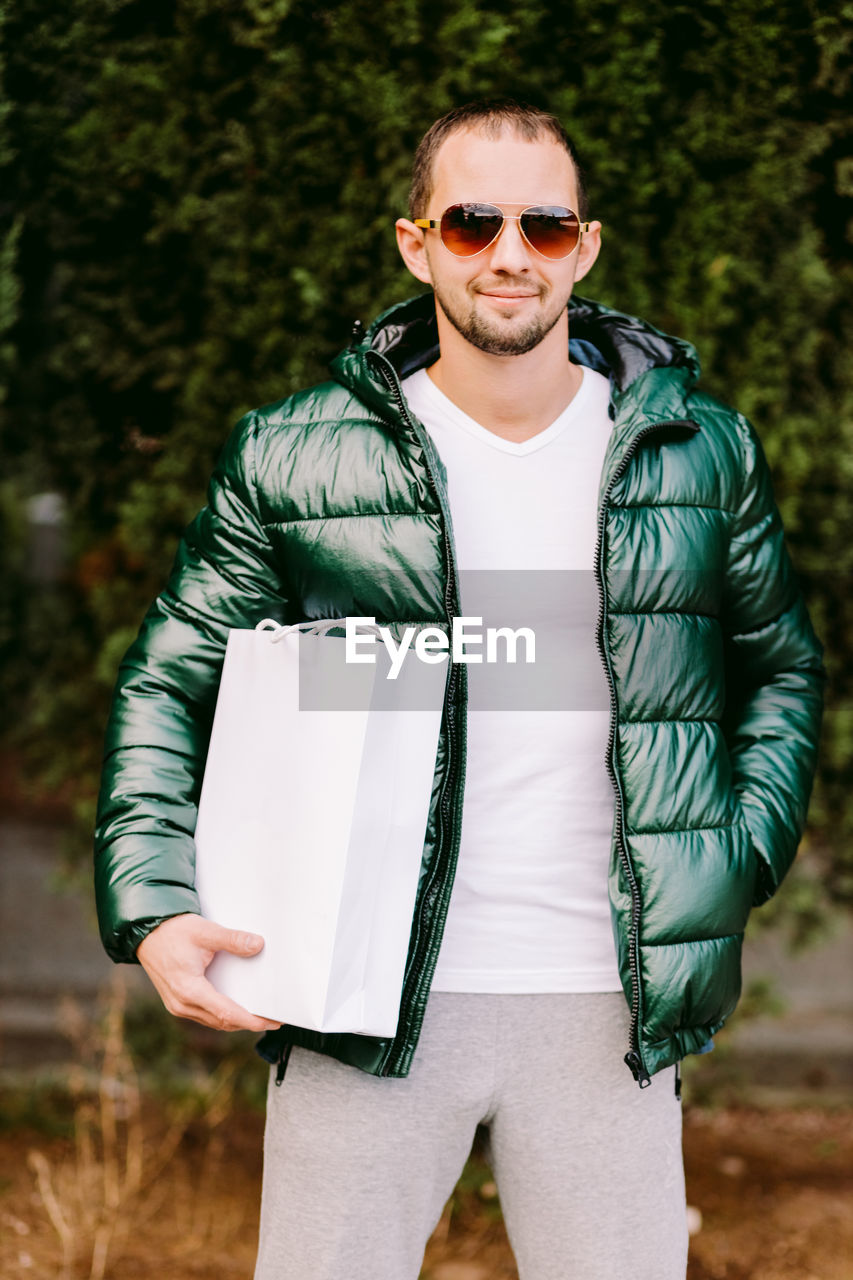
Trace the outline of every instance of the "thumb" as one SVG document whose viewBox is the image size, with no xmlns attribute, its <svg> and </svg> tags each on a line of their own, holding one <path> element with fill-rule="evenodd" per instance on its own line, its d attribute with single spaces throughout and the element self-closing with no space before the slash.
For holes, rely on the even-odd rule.
<svg viewBox="0 0 853 1280">
<path fill-rule="evenodd" d="M 259 952 L 264 947 L 264 940 L 262 936 L 252 933 L 228 928 L 213 922 L 207 922 L 208 927 L 205 931 L 204 943 L 217 951 L 224 951 L 237 955 L 251 956 Z"/>
</svg>

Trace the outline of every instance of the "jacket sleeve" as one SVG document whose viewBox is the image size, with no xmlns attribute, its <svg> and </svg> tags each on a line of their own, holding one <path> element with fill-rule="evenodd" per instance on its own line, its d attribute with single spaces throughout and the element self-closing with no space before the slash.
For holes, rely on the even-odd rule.
<svg viewBox="0 0 853 1280">
<path fill-rule="evenodd" d="M 111 958 L 131 962 L 143 937 L 167 917 L 200 910 L 194 887 L 194 834 L 197 807 L 228 629 L 253 626 L 267 615 L 282 621 L 286 603 L 272 550 L 260 520 L 254 482 L 258 422 L 254 414 L 242 419 L 227 443 L 210 484 L 208 503 L 187 530 L 180 544 L 168 584 L 146 614 L 138 636 L 121 664 L 108 725 L 95 839 L 96 898 L 102 939 Z"/>
<path fill-rule="evenodd" d="M 759 441 L 747 421 L 738 419 L 743 466 L 739 497 L 733 519 L 724 587 L 724 617 L 727 692 L 724 725 L 732 766 L 732 780 L 759 862 L 754 901 L 758 904 L 771 897 L 792 863 L 804 825 L 817 756 L 824 677 L 820 647 L 812 628 L 785 546 L 781 521 L 773 497 L 768 467 Z"/>
</svg>

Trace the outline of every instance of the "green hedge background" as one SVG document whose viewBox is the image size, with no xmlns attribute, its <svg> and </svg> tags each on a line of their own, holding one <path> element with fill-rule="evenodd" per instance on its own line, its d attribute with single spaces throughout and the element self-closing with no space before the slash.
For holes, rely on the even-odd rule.
<svg viewBox="0 0 853 1280">
<path fill-rule="evenodd" d="M 26 760 L 43 787 L 65 786 L 84 834 L 91 821 L 104 719 L 118 660 L 168 569 L 177 536 L 202 502 L 207 475 L 231 424 L 243 411 L 324 376 L 327 361 L 348 339 L 352 323 L 417 290 L 397 259 L 392 220 L 404 210 L 412 149 L 433 118 L 470 97 L 509 92 L 557 112 L 577 140 L 587 169 L 593 214 L 605 223 L 604 252 L 582 290 L 697 344 L 708 388 L 750 415 L 766 443 L 793 552 L 828 654 L 829 712 L 807 856 L 812 888 L 789 893 L 804 928 L 820 895 L 837 902 L 853 899 L 853 688 L 849 638 L 853 624 L 853 394 L 850 237 L 853 197 L 850 103 L 853 5 L 755 0 L 673 3 L 669 0 L 460 0 L 340 0 L 71 0 L 13 0 L 0 9 L 2 104 L 0 111 L 0 560 L 0 693 L 5 747 Z M 26 499 L 47 490 L 63 493 L 68 511 L 66 572 L 58 586 L 30 582 Z"/>
</svg>

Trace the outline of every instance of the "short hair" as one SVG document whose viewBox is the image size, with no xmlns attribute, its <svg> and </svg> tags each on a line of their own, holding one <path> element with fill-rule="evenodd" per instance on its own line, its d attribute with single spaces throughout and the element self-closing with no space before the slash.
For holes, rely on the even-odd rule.
<svg viewBox="0 0 853 1280">
<path fill-rule="evenodd" d="M 584 172 L 580 163 L 576 146 L 556 116 L 530 105 L 511 98 L 485 98 L 457 107 L 436 121 L 423 137 L 415 153 L 409 197 L 409 209 L 411 218 L 425 217 L 432 192 L 433 169 L 437 152 L 443 143 L 452 133 L 471 128 L 488 137 L 498 138 L 506 127 L 525 140 L 531 142 L 550 137 L 564 148 L 573 162 L 578 186 L 579 216 L 582 222 L 588 219 L 588 204 Z"/>
</svg>

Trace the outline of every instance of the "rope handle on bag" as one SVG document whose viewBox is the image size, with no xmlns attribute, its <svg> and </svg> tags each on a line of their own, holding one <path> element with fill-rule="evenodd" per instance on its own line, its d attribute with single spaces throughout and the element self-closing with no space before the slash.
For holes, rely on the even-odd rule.
<svg viewBox="0 0 853 1280">
<path fill-rule="evenodd" d="M 342 618 L 310 621 L 289 625 L 283 625 L 272 619 L 267 618 L 258 623 L 254 630 L 269 633 L 271 643 L 277 643 L 287 635 L 295 633 L 321 636 L 335 628 L 340 628 L 346 626 L 346 620 Z M 360 633 L 372 633 L 379 636 L 381 629 L 377 626 L 365 625 L 358 628 Z"/>
</svg>

